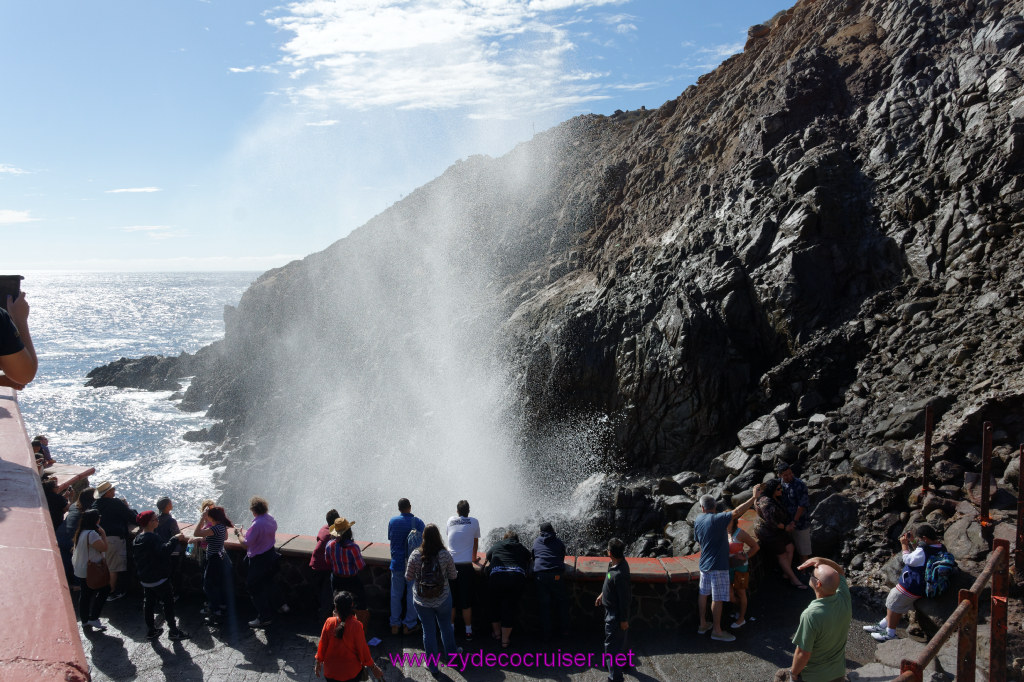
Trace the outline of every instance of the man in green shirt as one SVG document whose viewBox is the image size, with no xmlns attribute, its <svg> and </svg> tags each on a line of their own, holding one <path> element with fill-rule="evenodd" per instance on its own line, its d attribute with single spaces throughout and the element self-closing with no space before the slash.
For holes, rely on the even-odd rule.
<svg viewBox="0 0 1024 682">
<path fill-rule="evenodd" d="M 817 597 L 801 614 L 798 628 L 792 640 L 796 646 L 789 674 L 790 678 L 797 682 L 831 682 L 845 679 L 845 649 L 852 616 L 851 596 L 845 578 L 845 572 L 837 563 L 824 558 L 814 557 L 799 566 L 799 570 L 813 569 L 809 582 Z"/>
</svg>

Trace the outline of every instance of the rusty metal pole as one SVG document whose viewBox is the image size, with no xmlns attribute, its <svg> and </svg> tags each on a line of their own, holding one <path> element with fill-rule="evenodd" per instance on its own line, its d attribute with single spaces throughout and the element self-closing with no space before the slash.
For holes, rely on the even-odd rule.
<svg viewBox="0 0 1024 682">
<path fill-rule="evenodd" d="M 923 682 L 923 666 L 917 661 L 912 661 L 907 659 L 903 659 L 900 665 L 901 677 L 905 677 L 904 674 L 909 672 L 912 676 L 913 682 Z"/>
<path fill-rule="evenodd" d="M 925 411 L 925 434 L 923 464 L 922 491 L 926 494 L 929 490 L 931 461 L 932 443 L 934 424 L 934 413 L 932 405 L 927 405 Z"/>
<path fill-rule="evenodd" d="M 985 422 L 983 428 L 983 450 L 981 478 L 981 507 L 979 520 L 981 524 L 983 537 L 987 542 L 990 548 L 992 547 L 992 523 L 989 515 L 992 444 L 993 427 L 991 422 Z"/>
<path fill-rule="evenodd" d="M 978 601 L 977 594 L 962 588 L 959 592 L 959 602 L 967 601 L 970 605 L 960 624 L 958 644 L 957 677 L 958 682 L 975 682 L 976 666 L 977 634 Z"/>
<path fill-rule="evenodd" d="M 1017 509 L 1016 542 L 1015 571 L 1019 576 L 1024 577 L 1024 465 L 1024 445 L 1020 445 L 1020 458 L 1018 462 L 1019 476 L 1017 491 L 1018 500 Z"/>
<path fill-rule="evenodd" d="M 1009 587 L 1009 540 L 999 539 L 995 541 L 995 552 L 1003 552 L 992 578 L 990 632 L 989 680 L 1007 680 L 1007 661 L 1006 650 L 1007 628 L 1007 602 Z"/>
</svg>

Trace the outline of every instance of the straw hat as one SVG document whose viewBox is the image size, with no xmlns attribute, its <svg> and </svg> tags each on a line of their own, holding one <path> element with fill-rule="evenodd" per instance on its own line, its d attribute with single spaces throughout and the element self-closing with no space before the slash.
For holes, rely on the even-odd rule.
<svg viewBox="0 0 1024 682">
<path fill-rule="evenodd" d="M 108 481 L 104 481 L 97 486 L 96 491 L 96 496 L 100 497 L 110 490 L 116 488 L 113 484 Z"/>
<path fill-rule="evenodd" d="M 334 523 L 330 532 L 331 535 L 335 537 L 340 537 L 354 525 L 354 522 L 350 522 L 344 518 L 338 518 Z"/>
</svg>

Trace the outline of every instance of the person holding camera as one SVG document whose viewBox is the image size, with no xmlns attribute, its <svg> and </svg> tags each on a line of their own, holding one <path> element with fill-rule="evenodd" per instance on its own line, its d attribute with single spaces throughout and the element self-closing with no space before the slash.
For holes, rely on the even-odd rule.
<svg viewBox="0 0 1024 682">
<path fill-rule="evenodd" d="M 896 586 L 891 589 L 886 600 L 887 615 L 879 623 L 863 627 L 876 641 L 883 642 L 897 638 L 896 630 L 903 615 L 907 613 L 916 601 L 926 595 L 926 569 L 928 561 L 932 556 L 947 551 L 931 524 L 922 524 L 917 527 L 917 534 L 921 540 L 920 544 L 912 549 L 915 541 L 914 534 L 908 530 L 900 538 L 904 567 Z"/>
<path fill-rule="evenodd" d="M 20 390 L 35 378 L 38 367 L 38 362 L 29 331 L 28 321 L 29 307 L 24 292 L 20 292 L 16 297 L 6 295 L 4 305 L 0 305 L 0 385 Z"/>
</svg>

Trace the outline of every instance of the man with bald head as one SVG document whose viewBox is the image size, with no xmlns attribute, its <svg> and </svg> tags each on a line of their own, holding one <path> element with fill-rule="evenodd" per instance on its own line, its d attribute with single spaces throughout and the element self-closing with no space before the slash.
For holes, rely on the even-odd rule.
<svg viewBox="0 0 1024 682">
<path fill-rule="evenodd" d="M 816 557 L 808 560 L 799 566 L 799 570 L 813 570 L 809 583 L 815 593 L 816 599 L 810 603 L 801 615 L 798 628 L 792 640 L 796 646 L 790 670 L 781 672 L 781 676 L 784 680 L 786 671 L 790 680 L 806 682 L 831 682 L 845 679 L 845 649 L 852 616 L 851 598 L 843 570 L 839 565 L 828 559 Z"/>
</svg>

